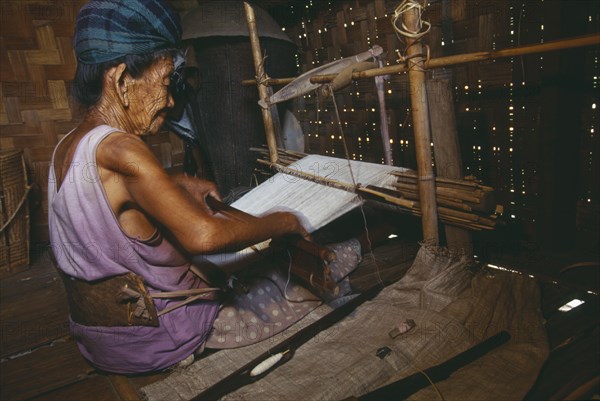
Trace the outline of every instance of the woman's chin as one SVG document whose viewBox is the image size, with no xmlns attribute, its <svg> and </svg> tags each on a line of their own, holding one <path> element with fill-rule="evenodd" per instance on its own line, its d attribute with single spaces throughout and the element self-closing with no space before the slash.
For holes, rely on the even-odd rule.
<svg viewBox="0 0 600 401">
<path fill-rule="evenodd" d="M 162 116 L 159 116 L 154 120 L 148 128 L 143 135 L 154 135 L 158 134 L 161 130 L 166 120 L 166 118 Z"/>
</svg>

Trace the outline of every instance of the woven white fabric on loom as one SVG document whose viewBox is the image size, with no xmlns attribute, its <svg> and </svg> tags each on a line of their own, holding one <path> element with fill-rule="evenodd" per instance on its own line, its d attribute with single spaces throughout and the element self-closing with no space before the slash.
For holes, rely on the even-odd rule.
<svg viewBox="0 0 600 401">
<path fill-rule="evenodd" d="M 256 216 L 272 211 L 281 210 L 287 210 L 295 212 L 302 218 L 306 229 L 311 233 L 360 205 L 360 199 L 353 193 L 282 173 L 278 173 L 260 185 L 231 205 L 236 208 Z M 300 172 L 353 185 L 348 160 L 318 155 L 310 155 L 288 166 L 289 168 Z M 393 188 L 391 185 L 397 178 L 390 174 L 391 171 L 407 171 L 404 168 L 356 161 L 350 161 L 352 172 L 356 183 L 363 186 L 372 185 L 387 188 Z M 246 253 L 254 253 L 250 250 L 244 250 L 237 253 L 224 255 L 213 255 L 206 258 L 218 265 L 226 263 L 232 258 L 239 261 Z"/>
<path fill-rule="evenodd" d="M 312 231 L 320 228 L 359 205 L 359 200 L 355 194 L 339 189 L 319 184 L 297 177 L 278 173 L 270 179 L 257 187 L 232 205 L 253 215 L 258 215 L 279 208 L 289 208 L 303 215 L 310 226 L 308 228 Z M 353 185 L 347 160 L 319 155 L 310 155 L 289 166 L 289 168 L 304 173 L 338 181 Z M 350 161 L 355 182 L 364 186 L 369 185 L 392 188 L 391 184 L 398 179 L 389 172 L 402 170 L 398 167 L 355 161 Z"/>
</svg>

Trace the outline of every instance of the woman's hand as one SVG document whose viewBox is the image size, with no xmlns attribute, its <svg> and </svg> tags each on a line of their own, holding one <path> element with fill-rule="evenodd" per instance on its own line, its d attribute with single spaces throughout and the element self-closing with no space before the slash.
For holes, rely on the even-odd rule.
<svg viewBox="0 0 600 401">
<path fill-rule="evenodd" d="M 312 241 L 312 237 L 307 230 L 308 225 L 309 227 L 308 221 L 305 217 L 298 213 L 293 211 L 275 211 L 269 214 L 277 216 L 276 218 L 281 220 L 287 226 L 283 229 L 286 235 L 298 235 L 307 240 Z"/>
</svg>

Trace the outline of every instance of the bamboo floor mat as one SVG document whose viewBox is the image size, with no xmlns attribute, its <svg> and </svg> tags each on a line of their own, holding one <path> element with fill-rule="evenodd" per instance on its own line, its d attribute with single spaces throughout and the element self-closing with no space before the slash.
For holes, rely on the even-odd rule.
<svg viewBox="0 0 600 401">
<path fill-rule="evenodd" d="M 66 298 L 60 281 L 46 255 L 41 255 L 28 270 L 0 281 L 0 312 L 2 360 L 0 366 L 1 400 L 46 400 L 79 401 L 83 400 L 116 401 L 126 400 L 106 374 L 91 371 L 74 347 L 74 343 L 63 340 L 68 334 Z M 600 371 L 600 360 L 598 318 L 600 310 L 597 296 L 571 287 L 540 282 L 542 313 L 545 317 L 551 353 L 537 381 L 525 400 L 547 399 L 557 394 L 561 400 L 568 394 L 568 389 L 576 388 L 580 383 Z M 407 252 L 394 256 L 394 244 L 390 242 L 390 249 L 386 256 L 386 246 L 377 249 L 376 256 L 380 266 L 380 273 L 385 282 L 402 276 L 404 267 L 386 269 L 386 259 L 408 257 Z M 367 258 L 351 278 L 353 287 L 357 289 L 374 279 L 374 271 Z M 125 378 L 135 390 L 168 377 L 170 373 L 155 373 Z M 557 308 L 577 296 L 586 299 L 586 304 L 568 313 L 557 312 Z M 558 275 L 552 268 L 544 272 L 549 276 Z M 52 347 L 47 346 L 56 340 L 60 340 Z M 543 266 L 538 266 L 538 270 L 543 270 Z"/>
</svg>

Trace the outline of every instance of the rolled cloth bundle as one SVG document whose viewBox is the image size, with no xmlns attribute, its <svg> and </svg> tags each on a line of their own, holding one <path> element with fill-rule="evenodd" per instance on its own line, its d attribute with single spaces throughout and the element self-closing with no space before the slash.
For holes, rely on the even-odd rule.
<svg viewBox="0 0 600 401">
<path fill-rule="evenodd" d="M 97 64 L 117 59 L 126 55 L 136 55 L 150 53 L 161 49 L 176 48 L 180 42 L 182 31 L 178 15 L 162 0 L 92 0 L 81 9 L 77 17 L 74 45 L 78 61 L 85 64 Z"/>
</svg>

